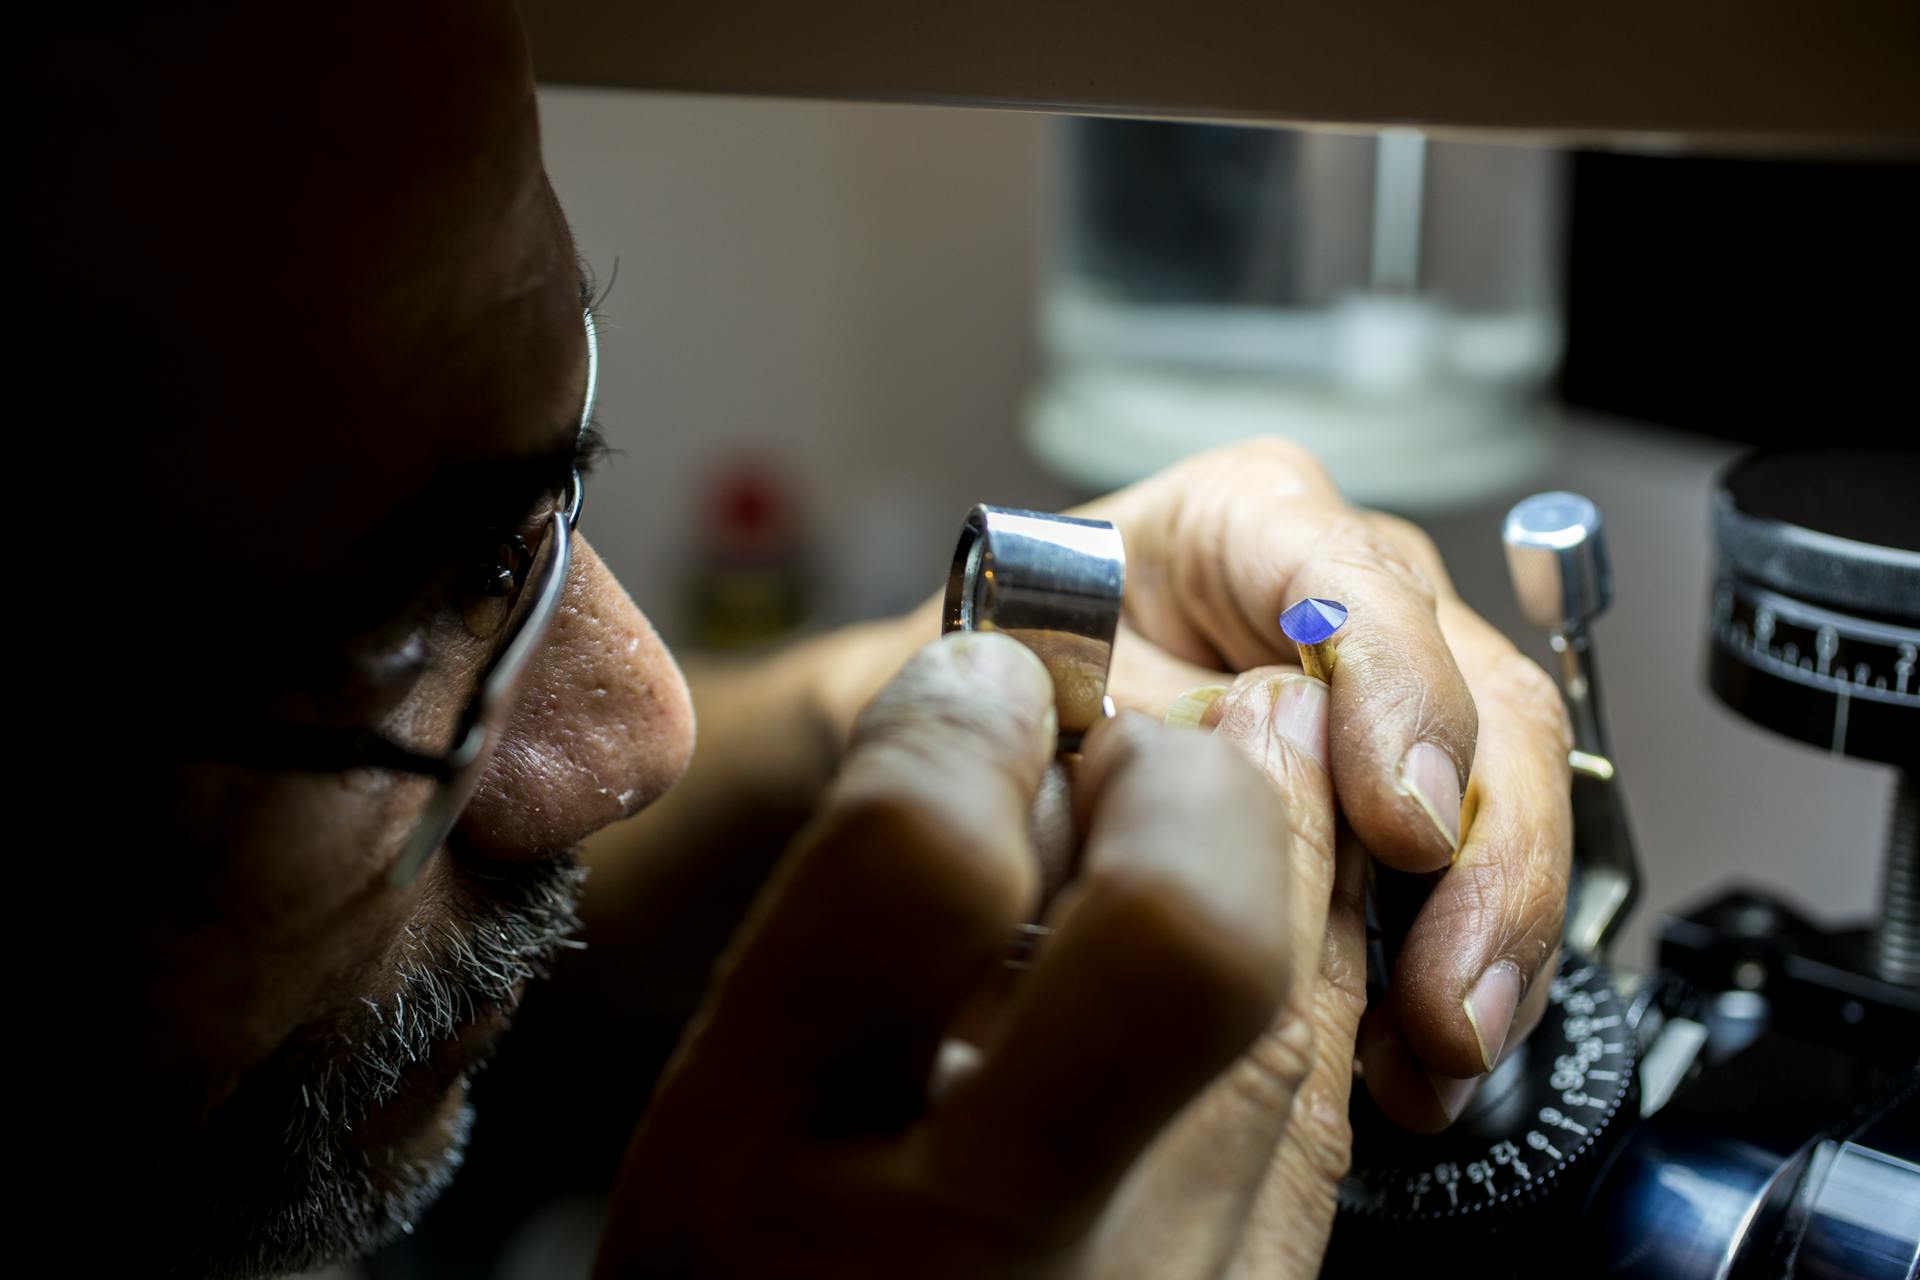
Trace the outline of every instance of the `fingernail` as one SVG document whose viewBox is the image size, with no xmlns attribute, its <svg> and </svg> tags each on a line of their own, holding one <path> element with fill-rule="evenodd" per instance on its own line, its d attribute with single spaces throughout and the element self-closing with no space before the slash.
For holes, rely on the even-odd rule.
<svg viewBox="0 0 1920 1280">
<path fill-rule="evenodd" d="M 1484 973 L 1463 1002 L 1463 1009 L 1475 1034 L 1485 1070 L 1492 1071 L 1504 1047 L 1521 995 L 1521 976 L 1511 964 L 1497 963 Z"/>
<path fill-rule="evenodd" d="M 1167 726 L 1183 728 L 1199 728 L 1207 710 L 1213 702 L 1228 691 L 1227 685 L 1202 685 L 1181 693 L 1170 704 L 1163 719 Z"/>
<path fill-rule="evenodd" d="M 1436 1098 L 1450 1123 L 1456 1121 L 1467 1106 L 1480 1084 L 1482 1077 L 1459 1079 L 1429 1073 L 1428 1079 Z"/>
<path fill-rule="evenodd" d="M 1455 764 L 1446 753 L 1430 742 L 1422 741 L 1415 744 L 1402 760 L 1398 787 L 1401 792 L 1414 798 L 1440 833 L 1451 851 L 1457 852 L 1459 847 L 1461 796 Z"/>
<path fill-rule="evenodd" d="M 1299 750 L 1326 769 L 1329 711 L 1329 692 L 1327 684 L 1320 680 L 1304 676 L 1283 678 L 1274 699 L 1272 721 L 1275 729 Z"/>
</svg>

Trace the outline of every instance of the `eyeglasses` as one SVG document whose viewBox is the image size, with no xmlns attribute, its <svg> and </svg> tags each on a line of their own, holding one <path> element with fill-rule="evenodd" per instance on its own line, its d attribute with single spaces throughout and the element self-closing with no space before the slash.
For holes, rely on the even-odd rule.
<svg viewBox="0 0 1920 1280">
<path fill-rule="evenodd" d="M 575 467 L 559 506 L 549 515 L 537 550 L 512 540 L 529 557 L 525 579 L 516 576 L 503 587 L 518 590 L 491 657 L 483 664 L 476 691 L 455 723 L 451 747 L 441 755 L 415 751 L 366 728 L 342 730 L 299 724 L 264 723 L 249 726 L 247 760 L 255 766 L 328 772 L 371 768 L 432 778 L 435 789 L 414 824 L 388 877 L 392 887 L 408 886 L 451 833 L 466 808 L 518 703 L 521 683 L 558 610 L 571 564 L 571 541 L 584 501 L 584 479 Z M 584 435 L 591 424 L 597 390 L 598 356 L 597 330 L 590 310 L 583 312 L 589 365 L 579 431 Z"/>
</svg>

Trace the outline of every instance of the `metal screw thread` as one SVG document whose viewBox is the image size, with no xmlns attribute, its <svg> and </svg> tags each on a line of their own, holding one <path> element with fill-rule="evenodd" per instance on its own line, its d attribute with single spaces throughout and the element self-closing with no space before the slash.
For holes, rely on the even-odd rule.
<svg viewBox="0 0 1920 1280">
<path fill-rule="evenodd" d="M 1920 851 L 1920 801 L 1912 774 L 1902 769 L 1896 778 L 1884 873 L 1881 916 L 1873 942 L 1872 966 L 1877 976 L 1892 983 L 1920 987 Z"/>
</svg>

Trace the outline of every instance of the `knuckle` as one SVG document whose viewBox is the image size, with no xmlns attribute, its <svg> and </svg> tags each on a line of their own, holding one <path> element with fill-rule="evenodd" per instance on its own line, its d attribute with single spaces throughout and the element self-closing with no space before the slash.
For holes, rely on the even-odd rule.
<svg viewBox="0 0 1920 1280">
<path fill-rule="evenodd" d="M 1530 927 L 1526 931 L 1530 939 L 1544 950 L 1551 951 L 1561 936 L 1568 894 L 1571 863 L 1570 841 L 1536 842 L 1525 854 L 1527 861 L 1526 889 L 1521 910 Z"/>
<path fill-rule="evenodd" d="M 1503 859 L 1492 859 L 1472 864 L 1458 863 L 1446 873 L 1448 891 L 1438 902 L 1435 923 L 1443 935 L 1463 939 L 1483 937 L 1491 922 L 1505 915 L 1511 899 L 1511 880 Z"/>
<path fill-rule="evenodd" d="M 1483 678 L 1484 696 L 1511 710 L 1523 723 L 1557 751 L 1559 768 L 1564 769 L 1564 755 L 1572 746 L 1571 722 L 1557 687 L 1545 670 L 1516 650 L 1507 650 L 1494 660 Z"/>
<path fill-rule="evenodd" d="M 1346 1108 L 1317 1102 L 1296 1110 L 1294 1121 L 1300 1128 L 1298 1149 L 1316 1186 L 1334 1187 L 1348 1172 L 1352 1163 L 1353 1130 Z"/>
<path fill-rule="evenodd" d="M 1245 446 L 1248 459 L 1284 471 L 1315 488 L 1332 493 L 1336 488 L 1331 477 L 1321 462 L 1313 453 L 1294 441 L 1278 436 L 1265 436 L 1249 441 Z"/>
<path fill-rule="evenodd" d="M 1394 548 L 1398 554 L 1432 583 L 1445 583 L 1448 579 L 1442 558 L 1435 542 L 1422 528 L 1406 519 L 1381 512 L 1365 512 L 1364 518 L 1382 542 Z"/>
<path fill-rule="evenodd" d="M 1352 1159 L 1353 1131 L 1348 1108 L 1335 1090 L 1315 1088 L 1311 1084 L 1299 1095 L 1289 1126 L 1290 1142 L 1303 1162 L 1311 1185 L 1332 1188 L 1349 1172 Z"/>
<path fill-rule="evenodd" d="M 1337 491 L 1331 477 L 1317 457 L 1296 442 L 1280 436 L 1261 436 L 1227 445 L 1204 456 L 1206 467 L 1234 476 L 1236 488 L 1243 488 L 1250 470 L 1278 482 L 1289 490 L 1308 490 L 1332 493 Z"/>
<path fill-rule="evenodd" d="M 1437 599 L 1435 581 L 1380 522 L 1388 518 L 1348 508 L 1327 519 L 1318 539 L 1323 559 L 1359 575 L 1384 579 L 1391 587 L 1410 595 L 1431 610 Z M 1437 567 L 1439 559 L 1436 551 L 1431 562 Z"/>
<path fill-rule="evenodd" d="M 1454 938 L 1484 940 L 1492 955 L 1515 958 L 1527 973 L 1535 972 L 1552 951 L 1562 929 L 1568 865 L 1556 843 L 1536 836 L 1513 835 L 1492 857 L 1457 865 L 1448 873 L 1449 889 L 1435 923 L 1442 935 Z M 1463 953 L 1473 948 L 1455 948 Z"/>
<path fill-rule="evenodd" d="M 1314 1064 L 1314 1029 L 1305 1018 L 1285 1018 L 1260 1036 L 1226 1076 L 1227 1087 L 1242 1100 L 1265 1113 L 1284 1113 L 1291 1109 Z"/>
</svg>

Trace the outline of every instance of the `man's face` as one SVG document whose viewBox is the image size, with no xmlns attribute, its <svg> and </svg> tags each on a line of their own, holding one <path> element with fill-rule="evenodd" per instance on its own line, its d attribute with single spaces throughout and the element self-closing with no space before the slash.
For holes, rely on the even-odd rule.
<svg viewBox="0 0 1920 1280">
<path fill-rule="evenodd" d="M 134 1158 L 149 1161 L 156 1251 L 218 1274 L 287 1270 L 372 1246 L 420 1211 L 459 1158 L 466 1077 L 573 922 L 572 844 L 659 796 L 686 765 L 693 729 L 685 684 L 655 635 L 585 542 L 577 541 L 562 604 L 480 787 L 448 843 L 404 889 L 388 875 L 431 789 L 425 778 L 374 769 L 300 772 L 248 761 L 259 724 L 367 728 L 416 751 L 443 753 L 498 636 L 505 605 L 475 586 L 503 538 L 521 529 L 536 543 L 571 463 L 587 376 L 581 278 L 568 232 L 541 169 L 530 75 L 515 17 L 502 6 L 462 4 L 299 15 L 272 5 L 130 33 L 49 32 L 34 86 L 56 124 L 28 163 L 43 194 L 33 230 L 55 271 L 51 349 L 85 340 L 86 309 L 59 300 L 105 289 L 126 300 L 95 350 L 117 433 L 92 482 L 102 537 L 145 566 L 142 530 L 162 530 L 175 573 L 168 619 L 147 619 L 164 723 L 194 722 L 185 746 L 161 735 L 137 785 L 138 814 L 107 839 L 143 850 L 115 919 L 142 1001 L 138 1057 L 122 1078 Z"/>
</svg>

